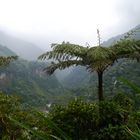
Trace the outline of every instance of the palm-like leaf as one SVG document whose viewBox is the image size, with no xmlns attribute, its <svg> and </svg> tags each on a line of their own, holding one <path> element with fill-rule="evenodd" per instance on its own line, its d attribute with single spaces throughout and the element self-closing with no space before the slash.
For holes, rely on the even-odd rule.
<svg viewBox="0 0 140 140">
<path fill-rule="evenodd" d="M 62 44 L 52 44 L 52 46 L 53 50 L 43 54 L 40 57 L 39 55 L 39 59 L 43 59 L 41 60 L 47 59 L 62 60 L 68 60 L 74 58 L 74 57 L 83 58 L 87 50 L 88 49 L 82 46 L 68 43 L 63 42 Z"/>
<path fill-rule="evenodd" d="M 99 46 L 95 47 L 89 48 L 87 55 L 88 63 L 88 68 L 92 71 L 104 71 L 108 66 L 113 64 L 115 59 L 115 54 L 113 50 L 112 52 L 112 49 L 104 47 L 97 47 Z"/>
<path fill-rule="evenodd" d="M 79 60 L 69 60 L 67 61 L 59 61 L 59 63 L 52 63 L 51 65 L 44 69 L 44 70 L 46 73 L 51 75 L 52 74 L 53 74 L 56 69 L 60 69 L 61 70 L 69 67 L 74 65 L 78 66 L 76 65 L 83 65 L 83 61 Z"/>
<path fill-rule="evenodd" d="M 101 69 L 99 68 L 105 69 L 106 67 L 114 62 L 114 59 L 110 59 L 114 57 L 115 53 L 110 49 L 103 47 L 93 47 L 89 48 L 81 46 L 68 43 L 63 43 L 61 44 L 57 44 L 53 45 L 53 50 L 45 53 L 38 57 L 42 60 L 47 59 L 53 59 L 59 62 L 57 63 L 51 63 L 53 64 L 49 66 L 44 70 L 49 73 L 47 74 L 52 74 L 55 70 L 59 68 L 60 69 L 64 69 L 73 65 L 83 65 L 87 67 L 87 69 L 89 69 L 93 71 L 96 70 Z"/>
<path fill-rule="evenodd" d="M 123 40 L 114 45 L 110 47 L 115 53 L 116 55 L 116 59 L 125 58 L 140 59 L 140 40 Z"/>
<path fill-rule="evenodd" d="M 43 60 L 46 59 L 54 59 L 55 61 L 55 63 L 53 63 L 46 68 L 45 70 L 48 74 L 52 74 L 56 69 L 64 69 L 73 65 L 82 65 L 86 67 L 91 72 L 96 71 L 98 75 L 99 84 L 98 89 L 98 95 L 100 95 L 99 100 L 102 100 L 103 98 L 103 87 L 102 85 L 103 81 L 102 79 L 104 70 L 106 70 L 108 66 L 109 66 L 113 65 L 116 60 L 123 58 L 128 58 L 140 60 L 140 40 L 129 40 L 128 38 L 131 34 L 129 35 L 128 33 L 128 37 L 126 37 L 123 39 L 122 39 L 112 46 L 108 47 L 102 47 L 101 45 L 92 47 L 85 47 L 78 45 L 67 43 L 63 42 L 62 44 L 53 44 L 52 46 L 53 50 L 43 54 L 38 58 Z"/>
</svg>

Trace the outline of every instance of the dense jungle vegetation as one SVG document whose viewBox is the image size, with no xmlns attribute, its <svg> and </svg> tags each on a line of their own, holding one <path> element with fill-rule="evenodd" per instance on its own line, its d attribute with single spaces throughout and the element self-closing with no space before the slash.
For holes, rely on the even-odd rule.
<svg viewBox="0 0 140 140">
<path fill-rule="evenodd" d="M 103 47 L 103 44 L 100 44 L 100 36 L 98 32 L 99 46 L 91 47 L 85 47 L 65 42 L 61 44 L 53 44 L 53 50 L 43 54 L 38 58 L 43 60 L 47 58 L 57 60 L 50 64 L 47 62 L 33 61 L 29 61 L 16 57 L 14 52 L 4 46 L 0 46 L 1 55 L 0 60 L 1 64 L 0 73 L 0 139 L 3 140 L 79 140 L 140 140 L 140 62 L 139 64 L 140 56 L 140 49 L 139 32 L 134 32 L 133 30 L 123 35 L 123 39 L 117 41 L 122 37 L 117 37 L 116 41 L 113 41 L 108 47 Z M 53 73 L 57 69 L 64 69 L 73 65 L 78 67 L 72 69 L 72 71 L 63 79 L 59 80 L 57 76 Z M 90 73 L 85 70 L 89 69 Z M 136 29 L 140 29 L 138 25 Z M 47 74 L 52 74 L 51 77 Z M 133 38 L 129 36 L 134 35 Z"/>
</svg>

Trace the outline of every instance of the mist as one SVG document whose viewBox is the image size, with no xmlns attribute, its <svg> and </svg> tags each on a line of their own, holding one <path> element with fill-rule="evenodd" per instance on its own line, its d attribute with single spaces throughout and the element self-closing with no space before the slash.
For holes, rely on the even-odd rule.
<svg viewBox="0 0 140 140">
<path fill-rule="evenodd" d="M 97 44 L 97 40 L 96 29 L 99 28 L 102 40 L 102 42 L 112 37 L 122 33 L 126 32 L 136 26 L 140 23 L 140 19 L 139 15 L 140 11 L 140 0 L 105 0 L 107 1 L 98 0 L 92 1 L 94 0 L 60 0 L 59 2 L 56 0 L 35 0 L 37 1 L 32 0 L 28 1 L 29 0 L 17 0 L 9 1 L 11 0 L 0 1 L 0 29 L 9 34 L 17 37 L 35 44 L 43 50 L 49 50 L 51 43 L 60 43 L 63 41 L 70 41 L 68 42 L 84 45 L 88 42 L 92 46 Z"/>
</svg>

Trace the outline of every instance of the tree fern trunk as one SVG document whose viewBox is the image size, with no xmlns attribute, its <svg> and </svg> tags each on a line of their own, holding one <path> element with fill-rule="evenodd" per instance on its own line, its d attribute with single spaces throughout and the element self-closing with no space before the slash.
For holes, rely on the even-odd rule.
<svg viewBox="0 0 140 140">
<path fill-rule="evenodd" d="M 96 72 L 98 73 L 98 97 L 99 101 L 102 101 L 103 99 L 103 72 L 101 71 Z"/>
<path fill-rule="evenodd" d="M 11 134 L 10 139 L 11 140 L 16 140 L 13 134 L 12 136 Z"/>
</svg>

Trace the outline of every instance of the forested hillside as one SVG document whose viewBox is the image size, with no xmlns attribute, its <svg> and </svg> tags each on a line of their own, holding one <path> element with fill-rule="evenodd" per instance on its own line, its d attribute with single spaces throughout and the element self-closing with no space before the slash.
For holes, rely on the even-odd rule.
<svg viewBox="0 0 140 140">
<path fill-rule="evenodd" d="M 9 56 L 16 55 L 16 54 L 5 46 L 1 45 L 0 46 L 0 56 Z"/>
<path fill-rule="evenodd" d="M 114 44 L 115 43 L 126 35 L 128 33 L 125 33 L 111 38 L 108 40 L 103 42 L 104 47 L 105 46 L 108 46 Z M 132 39 L 139 39 L 140 37 L 140 25 L 137 25 L 136 27 L 129 31 L 132 31 L 133 29 L 134 33 L 129 37 Z"/>
<path fill-rule="evenodd" d="M 58 0 L 1 0 L 0 3 L 0 140 L 140 140 L 140 0 Z"/>
<path fill-rule="evenodd" d="M 10 64 L 8 67 L 0 67 L 0 90 L 1 90 L 9 94 L 15 94 L 21 96 L 22 100 L 26 104 L 30 104 L 34 105 L 43 106 L 48 102 L 60 102 L 65 103 L 67 100 L 64 100 L 64 98 L 70 99 L 76 96 L 83 97 L 87 99 L 97 99 L 97 78 L 96 73 L 91 73 L 86 70 L 85 67 L 74 67 L 69 70 L 66 75 L 65 72 L 66 71 L 58 72 L 56 77 L 55 75 L 50 76 L 44 73 L 43 70 L 47 64 L 36 61 L 29 61 L 20 59 Z M 140 81 L 139 78 L 140 73 L 139 68 L 140 70 L 140 64 L 135 61 L 126 60 L 124 61 L 120 61 L 108 70 L 107 69 L 104 75 L 104 84 L 105 96 L 113 96 L 116 91 L 120 91 L 124 90 L 129 92 L 130 90 L 125 88 L 117 79 L 118 77 L 122 76 L 139 86 Z M 0 48 L 0 55 L 15 55 L 17 54 L 6 47 L 1 45 Z M 123 36 L 121 35 L 109 40 L 104 44 L 110 44 L 114 40 Z M 139 37 L 139 33 L 136 33 L 135 37 L 137 38 Z M 61 74 L 64 78 L 60 78 Z M 140 27 L 138 26 L 135 28 L 137 29 Z M 58 81 L 57 77 L 59 78 L 59 81 Z M 64 72 L 64 74 L 61 73 Z"/>
<path fill-rule="evenodd" d="M 0 90 L 8 94 L 14 94 L 19 96 L 24 104 L 27 104 L 39 106 L 45 106 L 46 103 L 50 102 L 52 103 L 57 101 L 54 100 L 57 100 L 57 96 L 61 96 L 64 94 L 64 90 L 62 86 L 54 75 L 50 76 L 47 76 L 43 71 L 45 65 L 46 67 L 46 63 L 36 62 L 29 62 L 25 60 L 17 60 L 9 65 L 8 67 L 1 67 L 0 70 Z"/>
<path fill-rule="evenodd" d="M 10 65 L 2 66 L 0 68 L 0 91 L 4 92 L 11 95 L 16 95 L 20 97 L 22 102 L 24 105 L 28 105 L 39 106 L 44 108 L 45 107 L 47 103 L 64 103 L 71 98 L 75 97 L 74 96 L 69 90 L 63 88 L 62 84 L 58 81 L 56 76 L 55 75 L 49 76 L 45 73 L 44 74 L 43 69 L 46 67 L 47 63 L 43 63 L 39 61 L 32 61 L 21 59 L 20 56 L 19 56 L 17 61 L 11 62 Z M 3 56 L 16 56 L 17 54 L 11 50 L 6 46 L 0 45 L 0 55 Z M 35 56 L 37 60 L 38 55 L 34 54 L 34 48 L 33 51 L 27 51 L 30 52 L 28 53 L 33 52 L 33 54 L 30 54 L 30 57 L 35 58 Z M 23 55 L 29 48 L 25 48 L 23 52 L 21 48 L 24 44 L 23 43 L 20 49 L 20 46 L 19 49 Z M 17 47 L 13 48 L 15 50 L 16 48 Z M 28 59 L 27 57 L 24 58 Z M 3 41 L 6 39 L 8 41 L 6 38 Z M 31 47 L 32 48 L 32 44 Z"/>
</svg>

